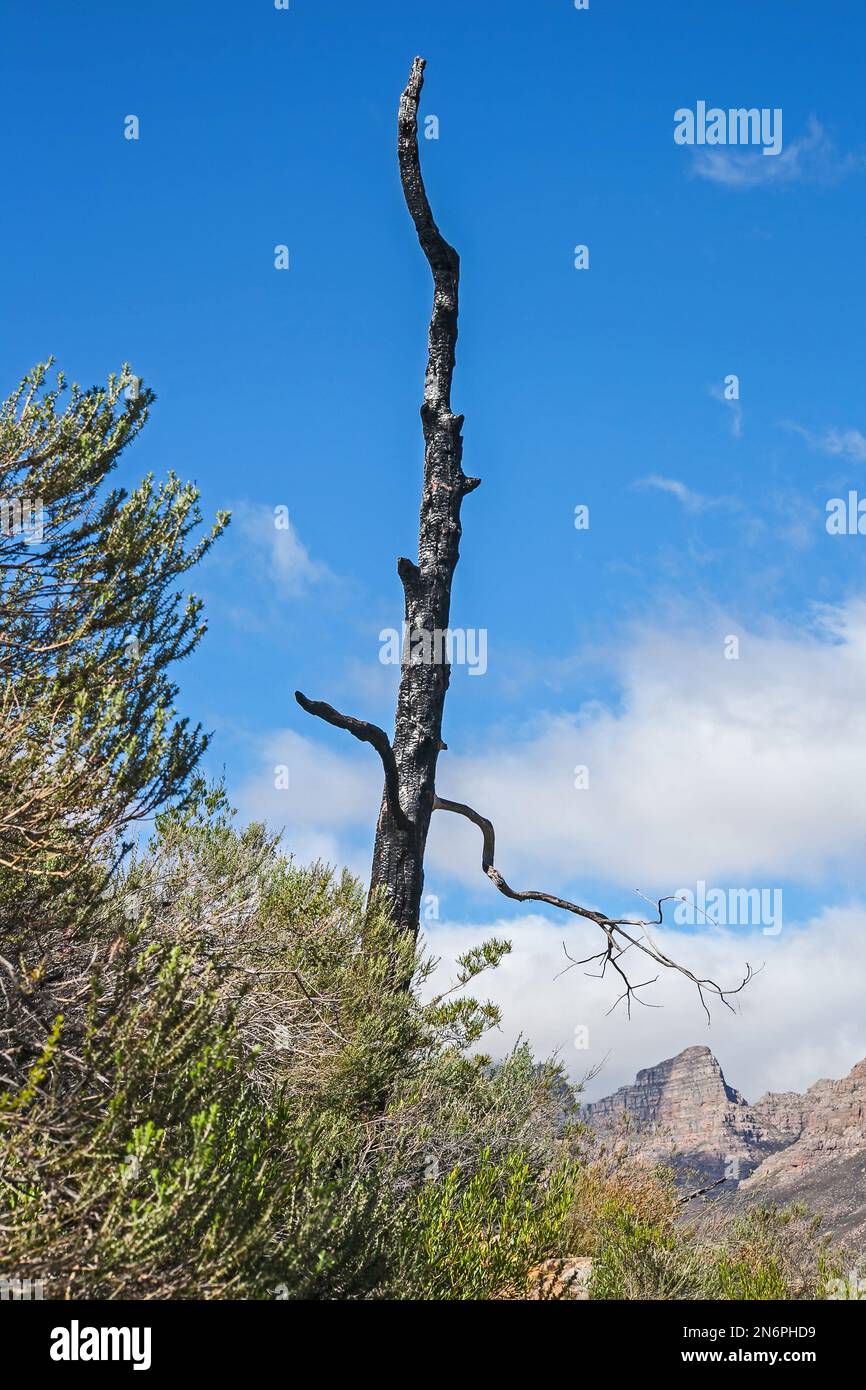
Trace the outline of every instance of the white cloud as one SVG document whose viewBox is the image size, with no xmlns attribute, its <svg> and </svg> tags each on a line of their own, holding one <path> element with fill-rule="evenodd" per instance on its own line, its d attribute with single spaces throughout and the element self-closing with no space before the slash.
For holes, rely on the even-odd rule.
<svg viewBox="0 0 866 1390">
<path fill-rule="evenodd" d="M 591 877 L 662 893 L 704 879 L 751 886 L 775 886 L 782 878 L 813 883 L 840 869 L 851 878 L 866 861 L 866 704 L 866 601 L 820 612 L 815 630 L 762 634 L 739 630 L 722 617 L 707 618 L 702 630 L 651 629 L 623 645 L 621 702 L 615 710 L 595 703 L 575 713 L 551 713 L 511 740 L 497 734 L 479 751 L 462 755 L 455 741 L 440 761 L 439 794 L 468 803 L 493 820 L 497 833 L 497 865 L 515 887 L 537 886 L 555 892 Z M 436 815 L 429 844 L 430 864 L 467 882 L 480 877 L 478 831 L 460 818 Z M 740 660 L 724 659 L 724 637 L 738 634 Z M 589 767 L 589 789 L 574 788 L 574 768 Z"/>
<path fill-rule="evenodd" d="M 777 156 L 765 156 L 761 149 L 700 148 L 695 150 L 692 171 L 697 176 L 729 188 L 744 189 L 759 186 L 785 185 L 796 182 L 830 184 L 862 169 L 866 160 L 862 154 L 841 154 L 819 120 L 813 117 L 808 122 L 806 134 L 786 145 Z"/>
<path fill-rule="evenodd" d="M 663 971 L 644 997 L 659 1008 L 633 1007 L 630 1021 L 622 1008 L 606 1013 L 621 991 L 611 976 L 601 982 L 576 968 L 563 975 L 565 940 L 572 955 L 588 955 L 602 939 L 592 924 L 552 923 L 520 909 L 485 926 L 446 924 L 426 929 L 427 947 L 442 960 L 442 978 L 454 978 L 450 966 L 458 953 L 492 935 L 512 941 L 513 950 L 500 967 L 477 982 L 476 996 L 493 999 L 503 1010 L 502 1032 L 490 1036 L 484 1046 L 500 1057 L 522 1033 L 538 1057 L 558 1052 L 575 1081 L 604 1061 L 602 1073 L 587 1086 L 586 1099 L 596 1099 L 633 1080 L 636 1072 L 697 1043 L 713 1049 L 729 1082 L 753 1102 L 767 1090 L 804 1090 L 822 1076 L 841 1077 L 866 1054 L 866 1025 L 862 1004 L 866 988 L 866 910 L 861 903 L 825 911 L 805 925 L 770 939 L 743 929 L 692 935 L 655 929 L 654 936 L 668 953 L 725 984 L 741 979 L 745 959 L 764 969 L 734 1001 L 736 1014 L 716 1004 L 709 1028 L 693 987 L 683 977 Z M 589 1049 L 576 1050 L 574 1030 L 580 1025 L 589 1029 Z M 657 971 L 633 964 L 634 979 L 650 978 Z"/>
<path fill-rule="evenodd" d="M 820 433 L 813 432 L 795 422 L 785 421 L 783 425 L 802 437 L 810 447 L 827 455 L 841 458 L 853 462 L 866 462 L 866 437 L 858 430 L 853 428 L 842 430 L 831 427 Z"/>
<path fill-rule="evenodd" d="M 243 502 L 233 508 L 233 519 L 242 538 L 264 559 L 269 576 L 283 592 L 294 596 L 304 592 L 312 585 L 331 576 L 327 566 L 313 560 L 289 517 L 283 514 L 278 525 L 274 509 L 264 504 L 253 504 Z"/>
</svg>

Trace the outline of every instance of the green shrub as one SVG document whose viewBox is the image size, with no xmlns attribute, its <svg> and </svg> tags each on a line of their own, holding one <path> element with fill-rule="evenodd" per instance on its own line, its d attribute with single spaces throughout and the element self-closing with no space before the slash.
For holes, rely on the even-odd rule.
<svg viewBox="0 0 866 1390">
<path fill-rule="evenodd" d="M 132 944 L 112 961 L 112 987 L 108 995 L 98 974 L 93 980 L 77 1075 L 70 1076 L 60 1028 L 53 1033 L 62 1042 L 42 1064 L 38 1080 L 5 1097 L 0 1129 L 6 1147 L 3 1181 L 8 1210 L 4 1258 L 11 1268 L 44 1279 L 49 1297 L 238 1297 L 299 1296 L 329 1290 L 351 1295 L 376 1285 L 382 1265 L 369 1231 L 378 1218 L 375 1188 L 345 1167 L 317 1155 L 313 1132 L 298 1128 L 286 1099 L 277 1093 L 264 1106 L 232 1020 L 221 1017 L 215 994 L 189 994 L 192 960 L 173 947 L 136 948 Z"/>
<path fill-rule="evenodd" d="M 734 1216 L 727 1206 L 712 1207 L 699 1225 L 686 1225 L 676 1219 L 676 1201 L 668 1179 L 656 1174 L 655 1215 L 648 1214 L 647 1198 L 652 1192 L 652 1182 L 640 1184 L 641 1200 L 638 1207 L 630 1198 L 627 1185 L 619 1185 L 615 1197 L 595 1214 L 593 1234 L 595 1256 L 590 1288 L 591 1299 L 631 1299 L 793 1300 L 823 1298 L 830 1284 L 850 1263 L 851 1257 L 841 1250 L 831 1251 L 828 1239 L 820 1234 L 820 1222 L 802 1206 L 755 1208 Z"/>
<path fill-rule="evenodd" d="M 829 1238 L 821 1235 L 819 1217 L 812 1216 L 802 1203 L 781 1208 L 775 1205 L 753 1208 L 725 1224 L 723 1235 L 724 1247 L 715 1262 L 707 1293 L 708 1297 L 757 1301 L 825 1298 L 828 1284 L 847 1267 L 850 1257 L 841 1249 L 831 1250 Z"/>
<path fill-rule="evenodd" d="M 12 1075 L 0 1101 L 5 1262 L 24 1277 L 43 1278 L 48 1297 L 432 1297 L 434 1289 L 460 1290 L 464 1251 L 445 1242 L 433 1267 L 424 1252 L 431 1196 L 442 1187 L 476 1249 L 502 1229 L 502 1259 L 491 1261 L 486 1292 L 547 1244 L 554 1206 L 566 1203 L 562 1181 L 543 1176 L 557 1154 L 558 1069 L 537 1067 L 524 1046 L 495 1068 L 470 1046 L 498 1016 L 491 1006 L 444 994 L 428 998 L 433 967 L 347 875 L 294 867 L 258 826 L 237 834 L 219 797 L 207 797 L 193 810 L 160 818 L 154 842 L 115 884 L 85 942 L 47 935 L 9 962 L 3 999 Z M 459 991 L 502 956 L 502 943 L 491 943 L 462 962 L 456 986 Z M 431 1161 L 453 1177 L 429 1182 Z"/>
<path fill-rule="evenodd" d="M 523 1154 L 513 1153 L 497 1164 L 485 1150 L 478 1166 L 468 1177 L 455 1168 L 440 1182 L 431 1181 L 418 1196 L 417 1246 L 420 1256 L 413 1295 L 430 1299 L 486 1299 L 524 1293 L 530 1268 L 546 1258 L 564 1255 L 563 1243 L 574 1200 L 575 1175 L 572 1161 L 564 1159 L 549 1174 L 534 1173 Z"/>
<path fill-rule="evenodd" d="M 612 1207 L 601 1214 L 597 1234 L 597 1253 L 594 1260 L 589 1290 L 591 1299 L 680 1299 L 700 1296 L 700 1257 L 685 1237 L 663 1217 L 655 1223 L 643 1219 L 628 1206 Z"/>
</svg>

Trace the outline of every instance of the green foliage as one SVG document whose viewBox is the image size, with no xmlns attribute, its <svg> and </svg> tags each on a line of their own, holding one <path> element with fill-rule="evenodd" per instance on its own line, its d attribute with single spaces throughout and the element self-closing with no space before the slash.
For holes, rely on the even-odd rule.
<svg viewBox="0 0 866 1390">
<path fill-rule="evenodd" d="M 38 974 L 12 971 L 10 1001 L 19 1000 L 14 1064 L 20 1080 L 0 1114 L 0 1141 L 7 1155 L 0 1181 L 7 1205 L 6 1260 L 26 1276 L 44 1278 L 50 1296 L 133 1297 L 433 1297 L 459 1287 L 468 1251 L 492 1251 L 468 1286 L 478 1295 L 524 1277 L 532 1258 L 549 1253 L 568 1201 L 566 1170 L 556 1162 L 557 1068 L 538 1069 L 524 1046 L 495 1069 L 467 1050 L 491 1010 L 466 1000 L 457 1014 L 427 988 L 433 967 L 349 876 L 292 866 L 259 826 L 235 831 L 223 797 L 200 789 L 197 804 L 160 815 L 152 844 L 119 875 L 85 946 L 57 941 Z M 441 1242 L 430 1163 L 445 1172 L 446 1201 L 465 1239 Z M 496 946 L 461 967 L 461 986 L 502 954 Z M 72 994 L 61 1030 L 56 1024 L 59 1000 Z"/>
<path fill-rule="evenodd" d="M 707 1296 L 755 1301 L 824 1298 L 831 1281 L 841 1276 L 849 1263 L 844 1251 L 830 1249 L 829 1239 L 820 1234 L 820 1218 L 811 1215 L 803 1203 L 785 1207 L 757 1207 L 734 1219 L 725 1235 L 725 1247 L 716 1260 Z"/>
<path fill-rule="evenodd" d="M 752 1265 L 742 1258 L 736 1259 L 724 1253 L 717 1263 L 715 1271 L 722 1297 L 726 1299 L 763 1300 L 783 1300 L 789 1296 L 784 1274 L 777 1259 L 771 1257 L 766 1264 Z"/>
<path fill-rule="evenodd" d="M 33 1074 L 0 1123 L 6 1154 L 3 1177 L 8 1207 L 5 1260 L 46 1280 L 53 1297 L 299 1297 L 327 1290 L 349 1295 L 378 1276 L 380 1262 L 368 1228 L 379 1216 L 375 1186 L 316 1152 L 312 1133 L 298 1128 L 284 1097 L 276 1093 L 265 1106 L 253 1083 L 237 1032 L 228 1019 L 218 1020 L 215 995 L 190 992 L 193 962 L 178 949 L 128 942 L 112 962 L 111 979 L 95 974 L 81 1049 L 88 1085 L 78 1090 L 57 1051 L 39 1080 L 39 1096 L 33 1100 Z"/>
<path fill-rule="evenodd" d="M 783 1208 L 758 1206 L 733 1217 L 725 1206 L 710 1208 L 707 1218 L 693 1227 L 676 1220 L 669 1181 L 661 1174 L 637 1180 L 642 1200 L 631 1201 L 627 1184 L 620 1184 L 598 1211 L 594 1232 L 596 1250 L 589 1296 L 599 1299 L 639 1299 L 792 1300 L 824 1298 L 831 1281 L 842 1272 L 851 1258 L 842 1251 L 831 1252 L 828 1240 L 820 1235 L 820 1221 L 799 1205 Z"/>
<path fill-rule="evenodd" d="M 601 1213 L 597 1234 L 598 1253 L 595 1258 L 590 1284 L 590 1297 L 594 1299 L 678 1299 L 701 1296 L 695 1291 L 701 1278 L 701 1259 L 687 1238 L 668 1221 L 664 1212 L 654 1221 L 641 1217 L 629 1205 L 617 1206 L 612 1203 Z"/>
<path fill-rule="evenodd" d="M 5 1262 L 23 1277 L 43 1279 L 49 1297 L 455 1299 L 522 1297 L 534 1266 L 587 1255 L 594 1260 L 589 1296 L 598 1299 L 815 1297 L 842 1271 L 803 1212 L 751 1213 L 709 1231 L 681 1224 L 671 1176 L 596 1151 L 590 1137 L 566 1120 L 570 1094 L 555 1063 L 540 1066 L 522 1043 L 495 1067 L 472 1047 L 495 1010 L 466 998 L 463 991 L 502 956 L 498 945 L 462 960 L 454 984 L 437 992 L 431 963 L 348 875 L 293 865 L 260 826 L 236 831 L 222 794 L 198 788 L 197 801 L 159 816 L 153 840 L 116 878 L 85 943 L 52 937 L 37 964 L 2 965 L 11 1076 L 0 1103 L 1 1185 Z"/>
<path fill-rule="evenodd" d="M 146 422 L 154 394 L 133 384 L 128 367 L 102 387 L 68 387 L 61 373 L 54 387 L 48 385 L 49 362 L 35 368 L 0 407 L 0 750 L 0 925 L 7 945 L 28 915 L 38 912 L 68 922 L 91 901 L 103 867 L 119 853 L 127 827 L 171 799 L 184 797 L 207 738 L 174 714 L 175 687 L 166 668 L 194 650 L 204 632 L 200 601 L 175 587 L 206 552 L 228 519 L 222 514 L 203 540 L 190 539 L 200 522 L 196 490 L 171 475 L 160 486 L 149 476 L 131 492 L 108 485 L 109 475 Z"/>
<path fill-rule="evenodd" d="M 421 1256 L 411 1292 L 416 1297 L 451 1300 L 519 1296 L 525 1291 L 530 1268 L 544 1259 L 561 1255 L 574 1199 L 574 1164 L 564 1156 L 544 1178 L 533 1170 L 522 1153 L 510 1153 L 501 1163 L 492 1162 L 489 1150 L 483 1150 L 477 1168 L 468 1177 L 455 1168 L 440 1181 L 430 1181 L 419 1196 L 416 1247 Z"/>
</svg>

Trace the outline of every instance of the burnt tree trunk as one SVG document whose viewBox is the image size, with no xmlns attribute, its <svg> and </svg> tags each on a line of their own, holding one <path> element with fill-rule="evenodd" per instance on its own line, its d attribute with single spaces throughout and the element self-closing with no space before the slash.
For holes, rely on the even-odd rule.
<svg viewBox="0 0 866 1390">
<path fill-rule="evenodd" d="M 443 238 L 433 218 L 421 175 L 416 122 L 426 61 L 416 58 L 400 102 L 398 117 L 398 161 L 404 197 L 433 276 L 433 303 L 428 342 L 428 357 L 421 417 L 425 448 L 417 563 L 402 556 L 396 565 L 404 590 L 404 638 L 393 742 L 376 726 L 345 716 L 322 702 L 313 702 L 297 691 L 296 700 L 309 712 L 375 746 L 385 766 L 385 786 L 377 825 L 369 896 L 384 892 L 396 924 L 415 935 L 418 931 L 426 841 L 435 799 L 435 781 L 445 699 L 451 673 L 444 636 L 449 626 L 452 577 L 459 556 L 461 499 L 480 482 L 462 471 L 462 417 L 451 413 L 451 390 L 458 326 L 459 255 Z"/>
<path fill-rule="evenodd" d="M 431 212 L 421 175 L 417 134 L 417 113 L 424 76 L 424 59 L 416 58 L 398 110 L 398 158 L 404 197 L 433 276 L 434 291 L 421 419 L 425 446 L 417 564 L 405 557 L 397 561 L 405 598 L 404 645 L 393 742 L 400 801 L 412 828 L 403 829 L 397 824 L 386 789 L 379 814 L 372 865 L 371 893 L 384 888 L 391 900 L 395 919 L 410 932 L 418 930 L 426 840 L 434 806 L 436 767 L 440 748 L 444 704 L 450 676 L 442 634 L 449 628 L 452 577 L 459 555 L 461 500 L 480 480 L 465 477 L 461 466 L 463 417 L 451 413 L 451 390 L 458 326 L 459 255 L 440 234 Z M 428 640 L 433 660 L 412 660 L 411 653 L 421 634 Z"/>
</svg>

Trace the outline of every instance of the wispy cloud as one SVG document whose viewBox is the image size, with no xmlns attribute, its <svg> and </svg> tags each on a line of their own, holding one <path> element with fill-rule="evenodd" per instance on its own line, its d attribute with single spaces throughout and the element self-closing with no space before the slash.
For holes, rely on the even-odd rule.
<svg viewBox="0 0 866 1390">
<path fill-rule="evenodd" d="M 634 486 L 638 488 L 653 489 L 668 493 L 677 499 L 687 512 L 698 513 L 723 505 L 729 505 L 732 499 L 724 497 L 712 498 L 699 493 L 693 490 L 679 480 L 656 475 L 650 476 L 637 480 Z"/>
<path fill-rule="evenodd" d="M 264 559 L 270 579 L 278 585 L 283 592 L 295 596 L 304 592 L 312 585 L 331 577 L 327 566 L 312 559 L 291 520 L 284 512 L 277 516 L 274 510 L 263 504 L 241 503 L 233 508 L 233 517 L 241 537 Z"/>
<path fill-rule="evenodd" d="M 781 426 L 798 434 L 813 449 L 830 456 L 837 457 L 854 462 L 866 462 L 866 437 L 859 430 L 852 428 L 842 430 L 832 427 L 820 432 L 814 432 L 792 421 L 783 421 Z"/>
<path fill-rule="evenodd" d="M 721 386 L 710 386 L 709 393 L 712 398 L 722 403 L 730 412 L 729 422 L 732 435 L 736 438 L 741 438 L 743 431 L 743 412 L 738 398 L 729 398 Z"/>
<path fill-rule="evenodd" d="M 866 154 L 840 152 L 820 121 L 813 117 L 808 122 L 806 133 L 783 148 L 780 154 L 767 158 L 759 148 L 696 148 L 692 166 L 692 174 L 728 188 L 745 189 L 761 186 L 786 185 L 797 182 L 817 184 L 834 184 L 866 167 Z"/>
<path fill-rule="evenodd" d="M 381 764 L 349 739 L 345 748 L 335 739 L 333 749 L 320 738 L 311 739 L 290 728 L 275 730 L 255 740 L 249 748 L 249 772 L 232 794 L 243 820 L 265 820 L 273 829 L 285 831 L 284 848 L 305 864 L 318 859 L 333 865 L 344 865 L 359 876 L 367 876 L 372 837 L 382 786 Z"/>
<path fill-rule="evenodd" d="M 866 1051 L 862 1006 L 866 969 L 862 948 L 866 903 L 849 897 L 843 882 L 863 860 L 866 820 L 861 790 L 866 772 L 866 731 L 862 695 L 866 664 L 866 600 L 823 612 L 820 629 L 764 634 L 741 632 L 741 660 L 724 661 L 722 638 L 732 627 L 708 615 L 699 632 L 660 624 L 625 644 L 622 699 L 529 723 L 506 742 L 496 736 L 462 756 L 454 745 L 442 772 L 443 794 L 468 802 L 493 818 L 497 832 L 497 861 L 514 885 L 545 887 L 583 901 L 598 875 L 623 887 L 588 905 L 641 915 L 643 907 L 629 885 L 673 891 L 703 879 L 714 885 L 770 885 L 820 877 L 832 884 L 832 900 L 807 923 L 786 919 L 778 937 L 744 926 L 678 931 L 667 925 L 652 933 L 662 949 L 710 978 L 736 982 L 747 960 L 764 969 L 738 999 L 738 1014 L 717 1009 L 709 1039 L 695 994 L 672 972 L 661 972 L 651 998 L 664 1009 L 636 1010 L 630 1023 L 609 1010 L 619 991 L 612 982 L 564 971 L 563 940 L 573 955 L 589 953 L 587 927 L 506 908 L 480 872 L 478 832 L 458 816 L 434 816 L 427 869 L 429 892 L 441 896 L 443 921 L 425 925 L 429 947 L 442 958 L 444 976 L 457 954 L 489 934 L 510 937 L 515 947 L 485 987 L 503 1010 L 503 1031 L 491 1041 L 499 1055 L 522 1033 L 538 1053 L 559 1049 L 574 1076 L 609 1058 L 592 1094 L 608 1093 L 641 1068 L 697 1042 L 710 1040 L 730 1078 L 752 1101 L 765 1089 L 803 1089 L 821 1075 L 842 1076 Z M 330 735 L 284 729 L 257 743 L 238 800 L 242 812 L 286 828 L 286 846 L 304 861 L 320 856 L 366 875 L 382 780 L 379 763 L 350 741 L 327 743 Z M 448 908 L 460 885 L 488 884 L 491 920 L 484 924 L 455 921 Z M 577 763 L 589 768 L 589 786 L 578 791 L 572 777 Z M 588 1051 L 575 1048 L 576 1026 L 590 1030 Z"/>
</svg>

